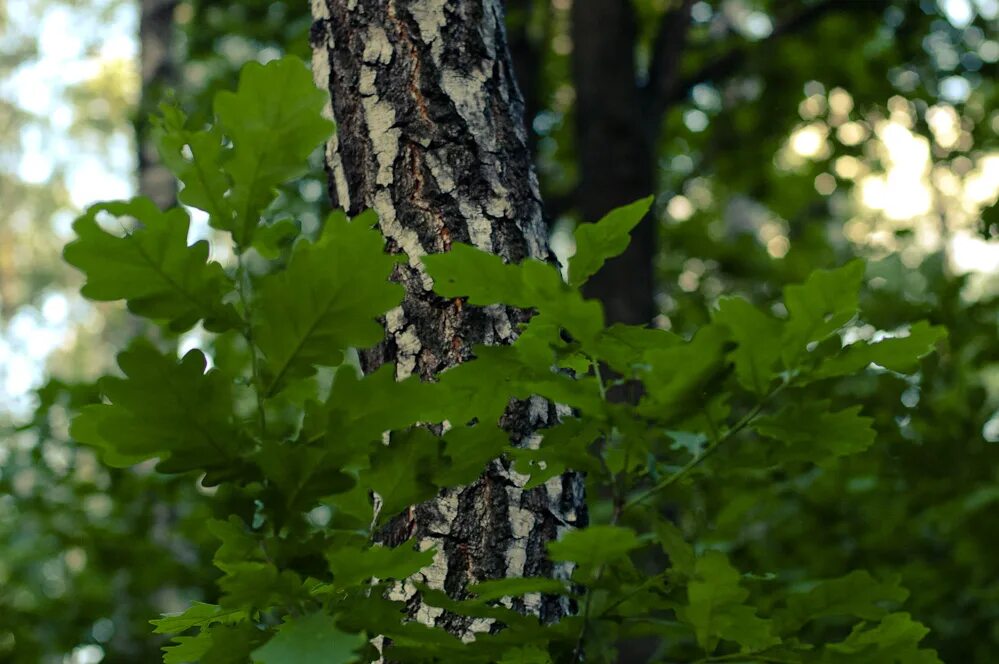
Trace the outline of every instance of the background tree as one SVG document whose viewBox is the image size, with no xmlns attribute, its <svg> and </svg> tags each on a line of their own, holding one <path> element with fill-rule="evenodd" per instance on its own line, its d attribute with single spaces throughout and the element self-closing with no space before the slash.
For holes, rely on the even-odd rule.
<svg viewBox="0 0 999 664">
<path fill-rule="evenodd" d="M 137 164 L 139 192 L 151 198 L 164 208 L 171 206 L 175 202 L 176 184 L 173 176 L 161 162 L 154 142 L 150 134 L 150 118 L 163 98 L 165 91 L 175 87 L 177 76 L 176 56 L 177 44 L 174 35 L 174 17 L 178 4 L 175 0 L 141 0 L 139 28 L 141 96 L 135 119 L 135 133 L 138 150 Z"/>
</svg>

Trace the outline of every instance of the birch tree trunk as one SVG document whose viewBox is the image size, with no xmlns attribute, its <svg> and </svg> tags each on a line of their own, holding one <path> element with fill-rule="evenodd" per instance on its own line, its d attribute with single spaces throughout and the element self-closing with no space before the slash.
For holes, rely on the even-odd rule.
<svg viewBox="0 0 999 664">
<path fill-rule="evenodd" d="M 473 344 L 510 344 L 527 313 L 501 306 L 481 308 L 437 297 L 419 261 L 424 254 L 448 251 L 454 242 L 470 243 L 513 262 L 528 258 L 550 260 L 540 197 L 523 124 L 523 101 L 516 84 L 507 45 L 501 0 L 313 0 L 313 39 L 315 80 L 332 95 L 329 111 L 338 128 L 325 153 L 332 202 L 354 215 L 369 207 L 377 211 L 389 251 L 408 255 L 408 264 L 399 266 L 395 276 L 406 288 L 405 302 L 386 317 L 386 340 L 375 349 L 362 354 L 362 365 L 367 372 L 394 361 L 398 380 L 415 373 L 425 380 L 471 357 Z M 553 566 L 546 556 L 546 543 L 585 519 L 581 479 L 572 473 L 528 492 L 506 462 L 497 459 L 469 486 L 443 491 L 434 500 L 412 507 L 394 520 L 380 538 L 392 546 L 413 537 L 433 542 L 439 551 L 432 566 L 418 574 L 419 580 L 459 598 L 470 583 L 488 579 L 537 575 L 567 577 L 569 569 Z M 501 423 L 516 444 L 525 444 L 556 419 L 555 406 L 541 399 L 511 403 Z M 439 626 L 465 638 L 492 627 L 487 620 L 463 618 L 422 604 L 411 582 L 398 587 L 393 597 L 407 601 L 416 620 Z M 514 607 L 552 621 L 570 610 L 564 599 L 529 596 Z"/>
</svg>

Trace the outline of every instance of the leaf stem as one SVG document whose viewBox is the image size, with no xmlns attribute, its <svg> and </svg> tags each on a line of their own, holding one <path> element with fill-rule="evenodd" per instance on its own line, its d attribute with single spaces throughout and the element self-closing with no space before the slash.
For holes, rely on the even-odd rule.
<svg viewBox="0 0 999 664">
<path fill-rule="evenodd" d="M 713 442 L 687 462 L 682 468 L 648 489 L 640 493 L 625 503 L 622 511 L 626 511 L 644 502 L 654 495 L 664 490 L 683 478 L 690 472 L 715 453 L 722 446 L 749 425 L 759 415 L 770 400 L 788 386 L 790 382 L 784 382 L 765 396 L 748 412 L 737 422 L 720 436 L 715 438 Z"/>
<path fill-rule="evenodd" d="M 237 291 L 244 313 L 246 324 L 242 331 L 243 335 L 247 342 L 250 349 L 252 378 L 257 407 L 258 420 L 262 437 L 266 437 L 267 424 L 263 398 L 258 355 L 253 336 L 253 328 L 252 313 L 246 291 L 250 286 L 249 276 L 246 270 L 243 260 L 243 250 L 240 246 L 236 248 L 237 263 Z"/>
<path fill-rule="evenodd" d="M 602 401 L 606 402 L 606 389 L 601 370 L 599 361 L 591 359 L 591 364 L 594 370 L 594 374 L 596 379 L 600 395 Z"/>
<path fill-rule="evenodd" d="M 584 609 L 583 622 L 581 627 L 573 657 L 574 661 L 580 662 L 584 661 L 583 656 L 583 651 L 585 643 L 585 639 L 589 626 L 591 611 L 591 607 L 592 589 L 588 589 L 584 603 Z M 594 584 L 600 581 L 603 571 L 603 565 L 598 567 L 594 576 Z"/>
</svg>

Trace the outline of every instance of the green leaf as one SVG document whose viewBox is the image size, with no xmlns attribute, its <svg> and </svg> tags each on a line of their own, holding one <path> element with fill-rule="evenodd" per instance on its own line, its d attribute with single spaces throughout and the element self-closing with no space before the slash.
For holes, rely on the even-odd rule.
<svg viewBox="0 0 999 664">
<path fill-rule="evenodd" d="M 444 591 L 431 588 L 424 583 L 414 580 L 414 585 L 421 594 L 421 599 L 425 601 L 427 605 L 438 607 L 461 615 L 482 618 L 492 618 L 506 624 L 509 628 L 519 630 L 529 629 L 538 625 L 536 617 L 526 616 L 514 610 L 504 606 L 491 605 L 483 602 L 457 600 L 450 597 Z"/>
<path fill-rule="evenodd" d="M 570 469 L 578 471 L 599 473 L 601 469 L 595 456 L 590 453 L 589 448 L 599 435 L 599 430 L 594 421 L 589 419 L 567 419 L 556 426 L 539 432 L 542 436 L 540 445 L 535 449 L 528 447 L 512 447 L 507 453 L 510 458 L 514 460 L 516 472 L 530 476 L 530 479 L 523 488 L 528 489 L 544 484 L 549 479 L 560 475 Z"/>
<path fill-rule="evenodd" d="M 439 295 L 450 298 L 467 297 L 470 304 L 477 305 L 503 304 L 521 308 L 534 308 L 568 331 L 578 340 L 585 344 L 593 341 L 603 326 L 603 311 L 597 301 L 584 301 L 580 293 L 566 284 L 555 267 L 532 259 L 516 264 L 506 264 L 500 257 L 464 244 L 455 244 L 449 252 L 425 256 L 421 259 L 435 283 L 434 289 Z"/>
<path fill-rule="evenodd" d="M 337 370 L 327 403 L 329 451 L 342 464 L 351 463 L 359 452 L 368 453 L 368 443 L 380 440 L 384 431 L 401 429 L 421 421 L 438 422 L 446 418 L 445 411 L 449 401 L 438 384 L 422 382 L 416 375 L 401 381 L 395 381 L 395 365 L 387 364 L 360 378 L 349 366 Z"/>
<path fill-rule="evenodd" d="M 338 548 L 327 553 L 326 557 L 334 577 L 334 583 L 337 588 L 348 588 L 359 584 L 373 577 L 380 579 L 405 579 L 431 564 L 435 553 L 433 549 L 422 551 L 416 550 L 411 540 L 394 547 L 377 545 L 364 549 L 349 547 Z"/>
<path fill-rule="evenodd" d="M 656 535 L 663 550 L 669 557 L 670 568 L 689 577 L 695 573 L 696 561 L 693 547 L 687 543 L 678 527 L 672 523 L 661 519 L 657 519 L 654 526 Z"/>
<path fill-rule="evenodd" d="M 693 627 L 698 642 L 707 654 L 711 654 L 721 639 L 737 642 L 746 650 L 759 651 L 781 642 L 772 632 L 771 621 L 759 618 L 752 607 L 743 605 L 750 593 L 739 585 L 740 575 L 730 564 L 726 556 L 718 551 L 707 551 L 696 563 L 696 578 L 687 585 L 688 603 L 677 611 L 678 618 Z"/>
<path fill-rule="evenodd" d="M 210 628 L 211 643 L 200 660 L 195 660 L 203 664 L 244 664 L 249 660 L 251 652 L 266 639 L 266 633 L 251 622 L 245 622 L 234 625 L 218 625 Z"/>
<path fill-rule="evenodd" d="M 906 613 L 894 613 L 884 617 L 878 625 L 869 629 L 864 629 L 865 623 L 858 624 L 844 641 L 827 645 L 822 654 L 821 662 L 840 664 L 940 664 L 941 661 L 934 650 L 919 648 L 919 642 L 929 633 L 929 629 L 914 620 Z"/>
<path fill-rule="evenodd" d="M 289 569 L 279 570 L 275 565 L 268 562 L 222 562 L 216 559 L 215 563 L 225 574 L 217 582 L 222 594 L 220 604 L 225 608 L 237 607 L 261 610 L 274 606 L 284 606 L 308 599 L 308 593 L 299 576 Z"/>
<path fill-rule="evenodd" d="M 264 560 L 259 540 L 249 533 L 244 523 L 235 515 L 230 515 L 226 521 L 216 519 L 210 520 L 206 523 L 207 530 L 222 543 L 212 559 L 216 564 L 233 563 L 248 560 Z"/>
<path fill-rule="evenodd" d="M 633 203 L 612 210 L 596 223 L 583 223 L 575 228 L 575 235 L 576 252 L 569 261 L 569 284 L 574 287 L 581 286 L 591 276 L 597 272 L 607 260 L 620 254 L 625 251 L 630 241 L 630 232 L 648 212 L 654 200 L 654 196 L 649 196 Z"/>
<path fill-rule="evenodd" d="M 164 647 L 164 664 L 190 664 L 195 662 L 209 664 L 242 664 L 247 661 L 250 651 L 263 640 L 264 633 L 251 622 L 241 622 L 232 624 L 217 623 L 202 627 L 196 636 L 178 636 L 173 638 L 170 646 Z"/>
<path fill-rule="evenodd" d="M 231 421 L 233 407 L 230 381 L 217 370 L 206 371 L 207 361 L 199 350 L 189 351 L 179 363 L 173 356 L 162 354 L 141 338 L 118 356 L 118 362 L 126 378 L 106 376 L 99 381 L 100 389 L 111 403 L 86 406 L 73 421 L 70 434 L 80 442 L 100 448 L 106 463 L 123 468 L 145 459 L 160 457 L 160 472 L 175 473 L 198 469 L 233 470 L 244 447 L 243 439 Z"/>
<path fill-rule="evenodd" d="M 819 463 L 829 459 L 863 452 L 874 442 L 876 434 L 872 427 L 873 419 L 860 415 L 860 405 L 837 411 L 830 411 L 828 401 L 813 401 L 788 406 L 775 415 L 757 419 L 751 426 L 762 435 L 777 439 L 787 445 L 788 449 L 777 456 L 783 460 L 809 461 Z"/>
<path fill-rule="evenodd" d="M 855 260 L 836 270 L 818 270 L 812 273 L 804 284 L 787 286 L 784 290 L 784 301 L 789 313 L 781 342 L 785 366 L 790 369 L 796 367 L 799 359 L 811 343 L 823 340 L 847 323 L 857 314 L 859 290 L 864 275 L 865 265 L 861 260 Z"/>
<path fill-rule="evenodd" d="M 552 661 L 548 651 L 543 648 L 536 646 L 526 646 L 507 650 L 499 661 L 500 664 L 550 664 Z"/>
<path fill-rule="evenodd" d="M 237 92 L 222 91 L 215 96 L 215 112 L 233 146 L 225 167 L 232 180 L 229 203 L 235 213 L 233 219 L 221 228 L 231 231 L 237 245 L 250 246 L 260 215 L 275 197 L 277 185 L 305 173 L 308 168 L 308 157 L 317 146 L 329 137 L 333 124 L 321 116 L 321 110 L 328 100 L 327 93 L 317 88 L 307 66 L 296 57 L 287 56 L 262 65 L 252 61 L 242 68 Z"/>
<path fill-rule="evenodd" d="M 470 586 L 468 590 L 477 596 L 477 601 L 486 602 L 500 599 L 504 597 L 520 596 L 531 593 L 556 594 L 568 594 L 569 590 L 565 582 L 560 580 L 543 577 L 520 577 L 485 581 Z"/>
<path fill-rule="evenodd" d="M 258 228 L 253 241 L 253 246 L 262 257 L 273 260 L 279 257 L 283 248 L 289 247 L 300 232 L 298 224 L 292 219 L 282 219 L 274 223 L 265 225 Z"/>
<path fill-rule="evenodd" d="M 890 338 L 875 342 L 860 341 L 847 346 L 837 355 L 826 359 L 810 377 L 817 379 L 853 374 L 873 363 L 890 370 L 902 373 L 908 373 L 916 369 L 919 360 L 932 352 L 935 344 L 946 336 L 946 329 L 941 326 L 933 326 L 925 321 L 920 321 L 912 326 L 907 336 Z"/>
<path fill-rule="evenodd" d="M 396 515 L 407 506 L 419 503 L 432 497 L 437 493 L 437 486 L 431 481 L 440 463 L 442 441 L 427 429 L 415 428 L 408 431 L 393 434 L 388 446 L 378 442 L 371 445 L 371 467 L 361 474 L 360 482 L 377 493 L 382 501 L 380 520 L 384 521 Z"/>
<path fill-rule="evenodd" d="M 359 661 L 359 656 L 355 653 L 368 641 L 363 634 L 346 633 L 339 630 L 333 617 L 320 613 L 313 613 L 303 617 L 289 618 L 278 629 L 277 634 L 264 645 L 252 652 L 252 661 L 256 664 L 301 664 L 305 663 L 326 664 L 348 664 Z"/>
<path fill-rule="evenodd" d="M 161 108 L 162 118 L 152 118 L 154 127 L 152 137 L 165 164 L 184 185 L 177 196 L 179 201 L 207 212 L 211 227 L 222 229 L 232 229 L 234 212 L 226 195 L 230 186 L 229 178 L 222 168 L 223 156 L 223 141 L 221 131 L 216 127 L 198 131 L 185 130 L 186 116 L 178 107 L 163 104 Z"/>
<path fill-rule="evenodd" d="M 796 630 L 809 621 L 828 616 L 851 616 L 870 621 L 878 621 L 889 612 L 881 605 L 886 602 L 896 603 L 903 602 L 909 595 L 908 591 L 898 585 L 900 580 L 896 578 L 885 582 L 879 582 L 864 570 L 856 570 L 844 576 L 820 582 L 807 592 L 790 595 L 787 600 L 787 609 L 781 618 L 786 628 Z"/>
<path fill-rule="evenodd" d="M 204 318 L 206 330 L 221 331 L 239 325 L 239 319 L 231 305 L 225 304 L 222 299 L 233 290 L 233 285 L 218 263 L 208 261 L 209 247 L 207 242 L 200 241 L 188 246 L 189 219 L 185 211 L 178 207 L 162 213 L 150 199 L 141 197 L 125 201 L 95 204 L 73 223 L 77 238 L 64 249 L 65 260 L 85 273 L 87 280 L 81 291 L 85 297 L 99 301 L 126 300 L 130 310 L 138 315 L 167 322 L 171 330 L 182 332 Z M 106 232 L 97 222 L 96 217 L 102 211 L 117 217 L 133 216 L 142 226 L 121 236 Z"/>
<path fill-rule="evenodd" d="M 444 433 L 445 455 L 448 459 L 448 465 L 442 465 L 434 475 L 433 483 L 441 487 L 453 487 L 469 483 L 479 477 L 490 461 L 499 458 L 510 446 L 509 433 L 496 426 L 479 423 L 475 426 L 454 428 Z"/>
<path fill-rule="evenodd" d="M 161 618 L 149 622 L 155 626 L 154 633 L 160 634 L 169 633 L 179 633 L 196 627 L 203 629 L 215 624 L 232 624 L 247 618 L 247 612 L 239 609 L 223 609 L 219 606 L 200 602 L 193 602 L 191 606 L 183 612 L 175 614 L 166 614 Z"/>
<path fill-rule="evenodd" d="M 639 407 L 640 413 L 665 419 L 686 410 L 692 402 L 703 403 L 704 399 L 701 392 L 708 381 L 717 376 L 721 370 L 729 340 L 729 329 L 719 325 L 706 325 L 700 329 L 690 342 L 647 352 L 644 378 L 647 392 Z"/>
<path fill-rule="evenodd" d="M 628 552 L 640 547 L 642 543 L 634 530 L 622 526 L 597 525 L 569 531 L 561 539 L 549 543 L 548 548 L 552 561 L 573 561 L 581 565 L 600 565 L 613 562 L 627 556 Z"/>
<path fill-rule="evenodd" d="M 163 648 L 164 656 L 163 660 L 164 664 L 189 664 L 195 662 L 201 662 L 204 656 L 212 646 L 212 639 L 211 632 L 206 630 L 201 632 L 195 636 L 183 636 L 172 639 L 172 644 Z"/>
<path fill-rule="evenodd" d="M 508 346 L 494 346 L 478 345 L 473 348 L 475 359 L 458 365 L 440 374 L 437 388 L 447 419 L 456 422 L 468 422 L 474 419 L 484 422 L 494 422 L 501 416 L 511 397 L 523 399 L 536 395 L 592 413 L 599 413 L 603 404 L 596 381 L 591 377 L 572 378 L 553 369 L 555 355 L 547 341 L 534 334 L 535 326 L 540 317 L 535 317 L 514 343 Z M 491 389 L 483 389 L 483 385 L 489 385 Z"/>
<path fill-rule="evenodd" d="M 320 498 L 347 491 L 355 485 L 355 478 L 329 463 L 326 450 L 318 447 L 299 444 L 287 444 L 267 439 L 252 458 L 266 477 L 271 480 L 283 495 L 285 507 L 291 510 L 301 510 L 306 511 L 312 508 Z"/>
<path fill-rule="evenodd" d="M 726 297 L 719 300 L 717 309 L 712 316 L 712 320 L 728 327 L 732 339 L 737 343 L 737 347 L 731 354 L 735 364 L 736 379 L 743 387 L 753 393 L 760 395 L 766 394 L 774 378 L 773 368 L 781 353 L 781 346 L 774 341 L 781 336 L 781 323 L 758 309 L 742 298 Z"/>
<path fill-rule="evenodd" d="M 349 222 L 341 211 L 331 215 L 319 240 L 315 244 L 302 241 L 296 245 L 286 270 L 264 277 L 256 290 L 254 310 L 254 340 L 266 358 L 265 371 L 267 382 L 264 395 L 272 395 L 281 388 L 287 378 L 311 375 L 317 365 L 333 366 L 342 362 L 344 349 L 353 346 L 369 346 L 381 340 L 385 332 L 376 319 L 402 300 L 403 288 L 388 281 L 395 262 L 384 250 L 384 237 L 371 227 L 375 220 L 374 213 L 366 213 Z"/>
<path fill-rule="evenodd" d="M 654 328 L 616 323 L 601 332 L 593 350 L 596 357 L 624 375 L 629 376 L 633 374 L 636 366 L 643 363 L 646 353 L 679 345 L 683 340 L 678 336 L 667 331 Z"/>
</svg>

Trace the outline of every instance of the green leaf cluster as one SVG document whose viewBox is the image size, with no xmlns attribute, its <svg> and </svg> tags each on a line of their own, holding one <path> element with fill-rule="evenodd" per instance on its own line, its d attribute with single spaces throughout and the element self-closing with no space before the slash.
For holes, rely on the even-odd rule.
<svg viewBox="0 0 999 664">
<path fill-rule="evenodd" d="M 301 173 L 300 163 L 330 132 L 308 72 L 302 63 L 287 59 L 245 68 L 236 92 L 217 96 L 214 125 L 194 130 L 176 109 L 165 108 L 158 143 L 184 187 L 180 200 L 207 211 L 219 243 L 233 246 L 234 261 L 210 261 L 208 242 L 187 243 L 188 220 L 182 211 L 161 212 L 145 199 L 95 206 L 81 216 L 65 258 L 87 276 L 84 294 L 99 300 L 125 300 L 130 310 L 176 333 L 202 320 L 208 341 L 179 359 L 165 338 L 135 340 L 118 358 L 121 374 L 100 381 L 102 402 L 81 409 L 72 423 L 73 437 L 99 451 L 106 463 L 122 467 L 156 458 L 161 474 L 196 472 L 204 485 L 215 485 L 219 518 L 207 526 L 220 543 L 214 562 L 221 572 L 216 600 L 155 621 L 156 632 L 177 634 L 165 651 L 165 662 L 368 662 L 378 655 L 369 639 L 382 635 L 386 658 L 401 661 L 544 662 L 615 660 L 615 644 L 625 638 L 661 637 L 667 661 L 937 661 L 934 652 L 919 647 L 926 628 L 898 609 L 908 596 L 895 580 L 858 570 L 833 579 L 781 577 L 783 570 L 740 571 L 726 551 L 665 518 L 668 504 L 687 504 L 715 480 L 753 482 L 777 472 L 802 477 L 863 454 L 877 444 L 877 424 L 839 383 L 864 372 L 912 372 L 943 337 L 943 329 L 916 321 L 905 336 L 843 344 L 859 321 L 865 266 L 860 261 L 822 272 L 784 290 L 783 316 L 741 299 L 724 297 L 690 337 L 640 327 L 605 324 L 601 307 L 578 290 L 604 263 L 625 249 L 630 231 L 649 210 L 650 199 L 620 209 L 581 231 L 566 281 L 555 266 L 529 259 L 515 265 L 466 245 L 422 259 L 437 294 L 475 307 L 502 304 L 534 312 L 510 346 L 474 348 L 474 359 L 440 374 L 435 382 L 397 381 L 391 365 L 358 377 L 348 357 L 382 339 L 380 319 L 403 300 L 373 214 L 332 214 L 315 236 L 288 239 L 290 226 L 267 213 L 276 187 Z M 532 487 L 568 470 L 585 471 L 591 525 L 562 533 L 547 549 L 570 579 L 527 578 L 487 580 L 459 598 L 421 585 L 422 601 L 452 613 L 495 621 L 504 628 L 469 640 L 405 619 L 406 606 L 391 599 L 390 588 L 432 563 L 436 552 L 413 540 L 390 549 L 375 542 L 381 525 L 408 507 L 476 478 L 490 460 L 504 456 Z M 541 396 L 570 412 L 531 448 L 512 446 L 498 422 L 509 400 Z M 562 596 L 578 610 L 550 627 L 511 609 L 510 597 Z M 139 226 L 106 231 L 97 220 L 101 212 L 135 219 Z"/>
</svg>

